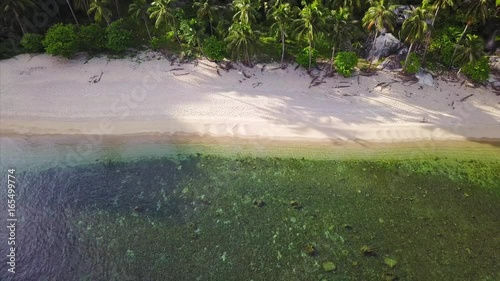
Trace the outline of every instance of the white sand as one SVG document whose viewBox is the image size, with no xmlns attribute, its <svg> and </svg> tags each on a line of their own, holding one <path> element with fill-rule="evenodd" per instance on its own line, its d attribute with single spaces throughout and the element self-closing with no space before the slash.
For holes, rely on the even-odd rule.
<svg viewBox="0 0 500 281">
<path fill-rule="evenodd" d="M 500 139 L 500 97 L 487 88 L 470 88 L 463 85 L 436 79 L 434 87 L 398 82 L 383 87 L 375 85 L 401 79 L 388 72 L 382 72 L 370 77 L 363 76 L 326 78 L 322 84 L 310 88 L 311 77 L 302 70 L 291 66 L 284 70 L 272 65 L 241 68 L 251 78 L 245 78 L 241 70 L 221 71 L 218 76 L 214 63 L 204 61 L 194 64 L 172 65 L 151 51 L 138 55 L 142 62 L 135 58 L 109 60 L 105 57 L 92 59 L 85 63 L 85 57 L 70 60 L 44 55 L 22 55 L 12 59 L 0 61 L 0 130 L 2 134 L 103 134 L 107 135 L 134 134 L 181 134 L 217 137 L 230 137 L 309 141 L 358 140 L 378 142 L 433 140 Z M 98 76 L 103 75 L 98 83 L 88 82 L 94 76 Z M 474 94 L 463 102 L 459 101 L 470 94 Z"/>
</svg>

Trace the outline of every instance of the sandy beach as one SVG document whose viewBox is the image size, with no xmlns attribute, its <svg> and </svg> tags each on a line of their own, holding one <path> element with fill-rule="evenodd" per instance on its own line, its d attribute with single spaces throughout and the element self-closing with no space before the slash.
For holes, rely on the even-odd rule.
<svg viewBox="0 0 500 281">
<path fill-rule="evenodd" d="M 277 64 L 269 65 L 258 64 L 253 69 L 234 64 L 235 69 L 227 71 L 219 68 L 215 63 L 204 60 L 183 64 L 171 63 L 157 52 L 145 52 L 133 57 L 118 59 L 98 57 L 89 60 L 82 55 L 70 60 L 46 55 L 21 55 L 11 59 L 0 61 L 0 131 L 4 136 L 13 134 L 34 135 L 60 134 L 119 135 L 153 134 L 170 135 L 189 135 L 214 137 L 322 142 L 336 140 L 350 140 L 374 142 L 394 142 L 432 140 L 500 140 L 500 97 L 485 87 L 471 88 L 460 80 L 454 82 L 437 76 L 432 87 L 406 80 L 392 72 L 380 71 L 374 76 L 356 75 L 348 79 L 337 75 L 313 80 L 305 71 L 292 65 L 285 69 L 280 69 Z"/>
</svg>

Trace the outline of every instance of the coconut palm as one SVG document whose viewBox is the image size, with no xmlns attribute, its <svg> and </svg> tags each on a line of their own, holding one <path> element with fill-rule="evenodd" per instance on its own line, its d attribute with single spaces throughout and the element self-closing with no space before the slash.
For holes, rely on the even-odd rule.
<svg viewBox="0 0 500 281">
<path fill-rule="evenodd" d="M 475 23 L 478 22 L 485 24 L 487 20 L 493 15 L 494 7 L 493 1 L 489 0 L 472 0 L 466 8 L 468 8 L 466 25 L 458 41 L 453 54 L 451 58 L 454 58 L 459 47 L 460 42 L 470 26 Z M 451 69 L 454 59 L 451 60 L 453 61 L 449 64 Z"/>
<path fill-rule="evenodd" d="M 458 54 L 455 58 L 455 62 L 459 65 L 463 65 L 467 63 L 476 61 L 485 56 L 484 47 L 484 40 L 480 37 L 476 35 L 471 34 L 467 34 L 464 41 L 463 45 L 460 45 Z"/>
<path fill-rule="evenodd" d="M 250 25 L 255 22 L 258 15 L 258 14 L 257 10 L 260 6 L 251 0 L 234 0 L 232 4 L 234 10 L 236 11 L 233 17 L 233 21 L 238 22 L 238 21 L 242 23 L 243 24 L 250 24 Z"/>
<path fill-rule="evenodd" d="M 213 35 L 214 27 L 213 28 L 213 23 L 219 16 L 219 11 L 223 9 L 225 7 L 217 5 L 213 3 L 212 4 L 210 0 L 201 0 L 203 1 L 195 2 L 193 4 L 193 8 L 197 8 L 197 17 L 200 22 L 204 21 L 207 17 L 210 25 L 210 34 Z"/>
<path fill-rule="evenodd" d="M 367 27 L 368 30 L 375 28 L 374 40 L 374 44 L 379 32 L 385 29 L 392 32 L 396 19 L 396 15 L 393 11 L 395 7 L 394 6 L 390 6 L 383 0 L 375 0 L 372 5 L 367 11 L 362 19 L 363 25 Z"/>
<path fill-rule="evenodd" d="M 349 20 L 350 14 L 349 10 L 342 7 L 336 10 L 332 10 L 329 18 L 328 19 L 328 26 L 330 27 L 329 34 L 331 35 L 332 43 L 331 70 L 333 68 L 335 54 L 335 50 L 339 48 L 342 42 L 348 42 L 351 38 L 351 32 L 349 24 Z"/>
<path fill-rule="evenodd" d="M 148 12 L 149 4 L 145 1 L 147 0 L 134 0 L 134 2 L 133 3 L 129 5 L 129 14 L 133 17 L 137 19 L 142 19 L 145 25 L 148 35 L 151 40 L 151 35 L 148 24 Z"/>
<path fill-rule="evenodd" d="M 110 9 L 106 6 L 110 3 L 109 2 L 108 0 L 93 0 L 90 4 L 89 9 L 87 12 L 89 15 L 93 13 L 94 13 L 94 20 L 99 23 L 103 20 L 105 20 L 106 24 L 109 26 L 112 13 Z"/>
<path fill-rule="evenodd" d="M 427 22 L 432 16 L 429 9 L 423 6 L 424 7 L 418 7 L 410 11 L 410 15 L 404 22 L 402 28 L 402 37 L 405 38 L 405 41 L 411 43 L 405 60 L 404 70 L 406 70 L 408 59 L 415 43 L 417 43 L 425 39 L 427 33 L 431 27 Z"/>
<path fill-rule="evenodd" d="M 435 10 L 431 25 L 434 26 L 435 21 L 440 10 L 440 9 L 444 9 L 448 7 L 453 7 L 455 4 L 456 0 L 434 0 L 432 4 L 432 5 Z M 425 0 L 424 2 L 424 6 L 427 4 Z"/>
<path fill-rule="evenodd" d="M 179 38 L 178 33 L 174 12 L 172 6 L 175 0 L 157 0 L 152 2 L 151 6 L 148 10 L 151 19 L 155 19 L 155 28 L 158 29 L 162 23 L 165 23 L 167 30 L 171 28 L 177 41 L 181 46 L 181 42 Z"/>
<path fill-rule="evenodd" d="M 73 10 L 73 8 L 69 0 L 66 0 L 67 3 L 71 13 L 74 19 L 77 26 L 79 27 L 79 23 Z"/>
<path fill-rule="evenodd" d="M 285 53 L 285 39 L 287 36 L 287 29 L 289 25 L 291 19 L 292 9 L 289 3 L 284 3 L 277 2 L 275 6 L 268 10 L 267 15 L 268 19 L 274 22 L 269 29 L 275 30 L 279 33 L 281 40 L 282 48 L 281 65 L 283 66 L 284 59 Z"/>
<path fill-rule="evenodd" d="M 251 61 L 251 55 L 253 51 L 254 47 L 256 43 L 256 38 L 251 26 L 247 23 L 235 22 L 230 26 L 228 35 L 225 40 L 228 44 L 228 48 L 231 49 L 232 56 L 238 58 L 242 55 L 244 64 L 250 65 Z"/>
<path fill-rule="evenodd" d="M 302 3 L 303 7 L 299 13 L 300 18 L 296 19 L 294 22 L 296 26 L 295 32 L 297 33 L 299 39 L 305 38 L 307 41 L 309 49 L 309 61 L 308 70 L 311 71 L 312 57 L 313 44 L 316 34 L 321 31 L 325 23 L 325 16 L 321 6 L 321 3 L 317 0 L 316 0 L 309 4 L 304 1 Z"/>
<path fill-rule="evenodd" d="M 34 8 L 36 7 L 33 1 L 31 0 L 3 0 L 0 5 L 1 12 L 8 14 L 8 13 L 12 13 L 15 17 L 20 27 L 23 34 L 23 35 L 26 33 L 24 27 L 21 22 L 19 16 L 20 14 L 24 13 L 26 9 L 30 8 Z"/>
<path fill-rule="evenodd" d="M 83 11 L 87 12 L 89 9 L 89 0 L 73 0 L 74 9 L 77 10 Z M 86 13 L 89 20 L 89 21 L 91 20 L 89 15 Z"/>
</svg>

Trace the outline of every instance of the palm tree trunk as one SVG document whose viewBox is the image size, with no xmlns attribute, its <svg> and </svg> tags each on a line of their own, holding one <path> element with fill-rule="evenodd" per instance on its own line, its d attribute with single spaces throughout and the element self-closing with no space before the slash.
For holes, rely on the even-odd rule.
<svg viewBox="0 0 500 281">
<path fill-rule="evenodd" d="M 20 27 L 23 34 L 24 36 L 25 34 L 26 33 L 22 24 L 19 18 L 19 16 L 16 10 L 14 10 L 15 17 Z"/>
<path fill-rule="evenodd" d="M 405 61 L 405 64 L 403 70 L 406 71 L 409 57 L 412 49 L 413 47 L 413 41 L 410 45 Z"/>
<path fill-rule="evenodd" d="M 435 13 L 434 17 L 431 23 L 431 26 L 434 26 L 435 21 L 437 17 L 440 7 L 438 6 Z"/>
<path fill-rule="evenodd" d="M 376 49 L 375 48 L 376 41 L 378 33 L 378 31 L 376 28 L 374 39 L 372 46 L 372 50 Z M 370 58 L 369 67 L 368 65 L 368 70 L 370 71 L 372 66 L 373 58 L 369 57 Z"/>
<path fill-rule="evenodd" d="M 283 67 L 284 58 L 285 54 L 285 33 L 283 28 L 282 27 L 281 34 L 282 48 L 281 65 Z"/>
<path fill-rule="evenodd" d="M 88 1 L 86 0 L 84 0 L 83 3 L 85 11 L 85 15 L 86 13 L 89 21 L 90 22 L 91 20 L 90 16 L 87 11 L 89 10 L 89 8 Z"/>
<path fill-rule="evenodd" d="M 335 51 L 335 47 L 334 45 L 332 49 L 331 64 L 331 70 L 333 70 L 334 62 Z"/>
<path fill-rule="evenodd" d="M 152 39 L 148 25 L 146 18 L 146 17 L 143 16 L 143 20 L 145 24 L 149 38 Z"/>
<path fill-rule="evenodd" d="M 69 1 L 70 0 L 66 0 L 66 1 L 68 5 L 72 15 L 76 23 L 77 27 L 79 27 L 79 24 L 75 14 L 74 13 L 73 9 Z"/>
<path fill-rule="evenodd" d="M 118 1 L 120 0 L 114 0 L 117 12 L 119 18 L 121 18 L 119 6 Z"/>
<path fill-rule="evenodd" d="M 467 21 L 467 23 L 464 30 L 461 35 L 455 47 L 453 54 L 451 58 L 451 60 L 449 68 L 451 68 L 453 64 L 454 59 L 459 45 L 469 26 L 470 21 Z"/>
<path fill-rule="evenodd" d="M 213 28 L 212 19 L 209 20 L 210 28 L 211 36 L 213 36 Z"/>
<path fill-rule="evenodd" d="M 309 42 L 309 62 L 308 71 L 311 71 L 312 57 L 312 44 L 313 43 Z"/>
</svg>

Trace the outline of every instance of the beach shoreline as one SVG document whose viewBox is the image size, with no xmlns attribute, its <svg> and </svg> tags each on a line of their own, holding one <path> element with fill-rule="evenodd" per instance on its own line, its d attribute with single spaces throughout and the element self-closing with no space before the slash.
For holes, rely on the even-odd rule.
<svg viewBox="0 0 500 281">
<path fill-rule="evenodd" d="M 425 141 L 453 141 L 464 140 L 500 142 L 500 97 L 484 87 L 469 88 L 463 84 L 436 77 L 432 87 L 402 80 L 394 73 L 379 71 L 375 76 L 333 77 L 322 77 L 319 71 L 313 79 L 303 71 L 292 66 L 282 69 L 274 65 L 260 64 L 250 69 L 236 64 L 235 69 L 225 71 L 212 62 L 203 60 L 185 64 L 173 64 L 156 52 L 143 52 L 132 58 L 110 59 L 103 57 L 88 59 L 80 57 L 71 60 L 43 55 L 21 55 L 12 59 L 0 61 L 1 84 L 0 131 L 1 136 L 24 135 L 156 135 L 246 139 L 304 143 L 361 142 L 386 143 Z"/>
</svg>

